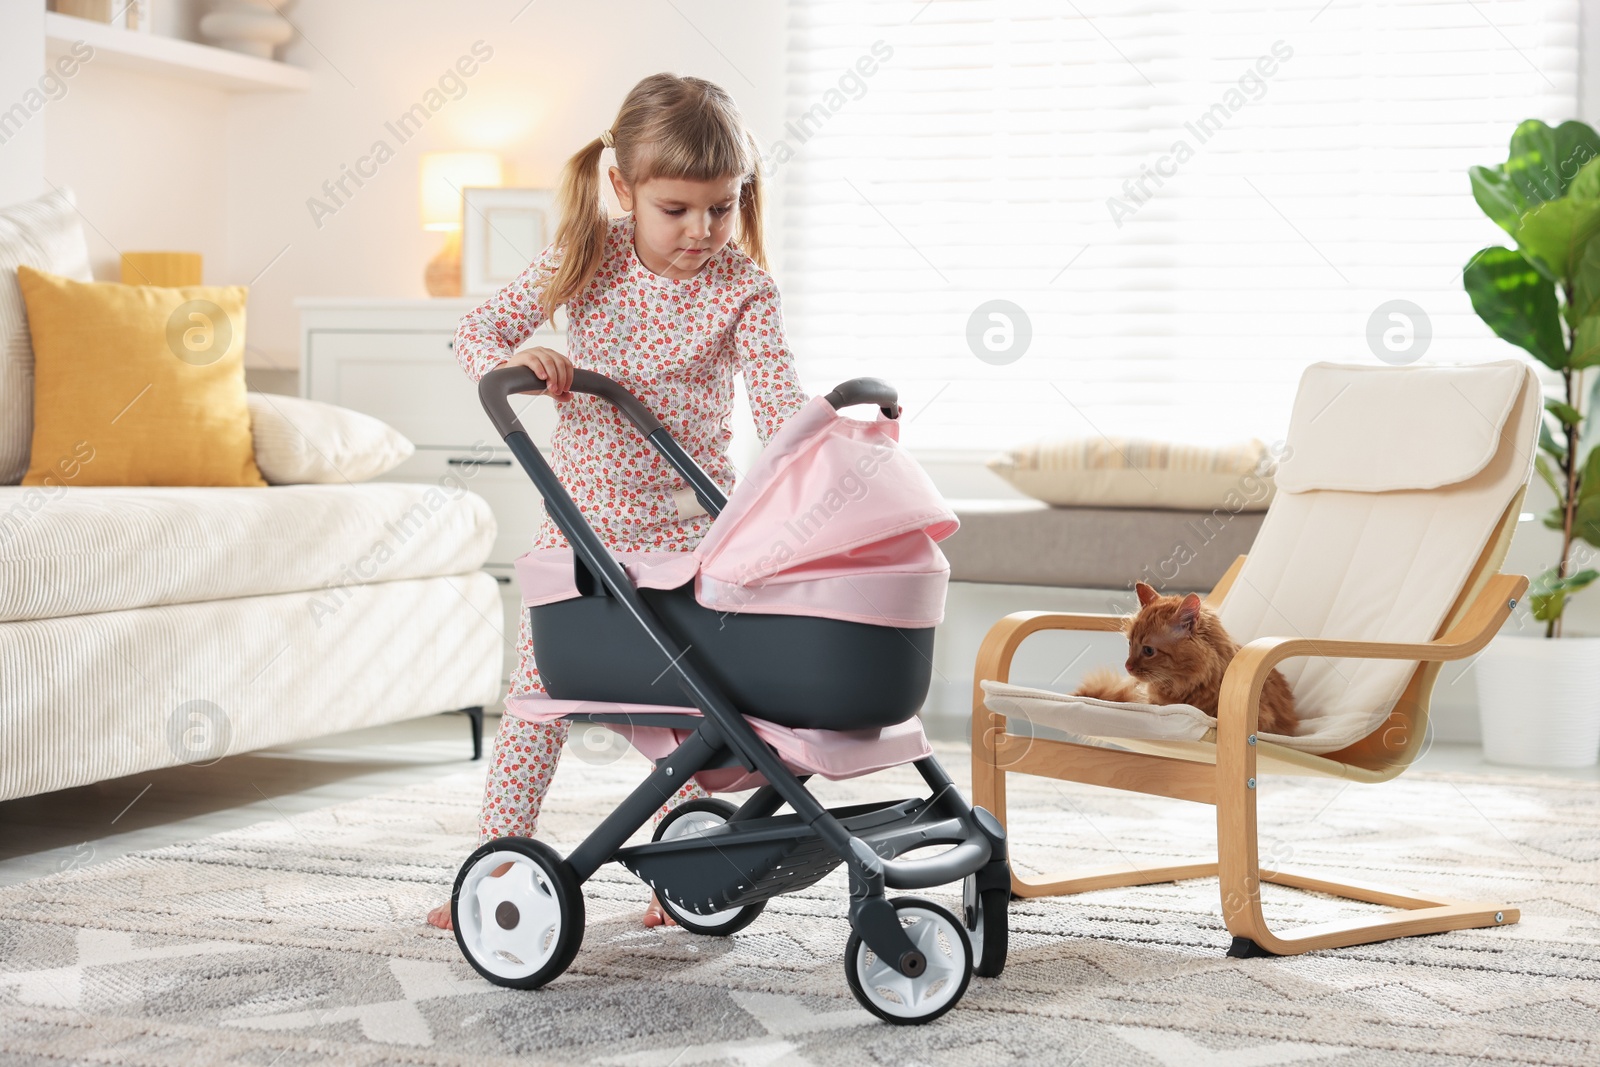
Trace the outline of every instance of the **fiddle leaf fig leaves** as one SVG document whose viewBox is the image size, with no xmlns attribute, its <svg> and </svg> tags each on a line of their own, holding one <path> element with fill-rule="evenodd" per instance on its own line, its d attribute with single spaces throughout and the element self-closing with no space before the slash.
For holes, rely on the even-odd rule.
<svg viewBox="0 0 1600 1067">
<path fill-rule="evenodd" d="M 1487 216 L 1508 233 L 1514 236 L 1521 219 L 1531 206 L 1520 191 L 1500 169 L 1473 165 L 1468 172 L 1474 199 Z"/>
<path fill-rule="evenodd" d="M 1521 348 L 1563 377 L 1566 395 L 1545 400 L 1546 418 L 1541 418 L 1535 468 L 1557 503 L 1541 517 L 1545 526 L 1561 533 L 1564 559 L 1533 582 L 1528 599 L 1535 618 L 1548 623 L 1561 617 L 1568 597 L 1600 579 L 1600 571 L 1591 568 L 1560 577 L 1571 559 L 1565 555 L 1575 539 L 1600 548 L 1600 374 L 1587 384 L 1582 372 L 1600 366 L 1600 134 L 1583 122 L 1569 121 L 1553 128 L 1538 120 L 1527 120 L 1512 132 L 1507 159 L 1501 164 L 1468 169 L 1473 198 L 1489 218 L 1515 238 L 1518 248 L 1491 247 L 1478 252 L 1463 269 L 1464 283 L 1475 311 L 1497 336 Z"/>
<path fill-rule="evenodd" d="M 1600 200 L 1581 200 L 1565 198 L 1540 204 L 1524 215 L 1514 234 L 1521 249 L 1538 261 L 1536 265 L 1546 277 L 1575 284 L 1581 261 L 1591 241 L 1600 231 Z"/>
<path fill-rule="evenodd" d="M 1566 366 L 1567 354 L 1554 283 L 1538 272 L 1520 252 L 1496 246 L 1479 252 L 1463 272 L 1466 286 L 1474 309 L 1499 337 L 1525 349 L 1547 366 L 1559 370 Z"/>
<path fill-rule="evenodd" d="M 1568 121 L 1553 129 L 1539 120 L 1527 120 L 1519 125 L 1511 136 L 1508 157 L 1500 169 L 1531 207 L 1567 196 L 1569 185 L 1586 163 L 1600 156 L 1600 135 L 1583 122 Z"/>
<path fill-rule="evenodd" d="M 1556 568 L 1552 568 L 1537 577 L 1530 586 L 1528 596 L 1532 614 L 1539 621 L 1548 622 L 1560 616 L 1564 608 L 1566 597 L 1587 587 L 1600 577 L 1600 571 L 1590 568 L 1566 577 L 1558 577 Z"/>
</svg>

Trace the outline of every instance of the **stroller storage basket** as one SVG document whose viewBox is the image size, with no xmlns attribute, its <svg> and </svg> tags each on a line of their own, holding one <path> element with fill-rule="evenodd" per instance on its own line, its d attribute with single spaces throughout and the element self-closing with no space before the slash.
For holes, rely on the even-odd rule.
<svg viewBox="0 0 1600 1067">
<path fill-rule="evenodd" d="M 793 814 L 748 822 L 729 822 L 687 839 L 660 841 L 619 850 L 615 858 L 646 883 L 680 907 L 694 914 L 709 914 L 754 903 L 809 887 L 830 873 L 843 861 L 810 826 Z M 886 859 L 912 848 L 958 843 L 964 840 L 960 818 L 953 815 L 947 821 L 936 818 L 937 801 L 911 799 L 831 809 L 845 829 Z M 696 899 L 680 899 L 681 887 L 692 887 Z"/>
<path fill-rule="evenodd" d="M 704 672 L 744 713 L 784 726 L 807 729 L 858 730 L 896 725 L 914 716 L 930 690 L 934 628 L 904 629 L 818 617 L 721 613 L 697 604 L 690 584 L 671 590 L 640 589 L 641 595 Z M 553 698 L 643 704 L 675 704 L 684 702 L 667 657 L 621 602 L 608 595 L 588 595 L 529 608 L 531 642 L 539 651 L 540 674 L 548 692 Z"/>
</svg>

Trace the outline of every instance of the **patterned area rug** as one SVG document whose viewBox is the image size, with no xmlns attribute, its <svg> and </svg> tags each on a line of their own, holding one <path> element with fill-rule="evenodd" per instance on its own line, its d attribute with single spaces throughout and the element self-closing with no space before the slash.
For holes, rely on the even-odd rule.
<svg viewBox="0 0 1600 1067">
<path fill-rule="evenodd" d="M 1229 960 L 1214 883 L 1202 881 L 1015 904 L 1009 969 L 999 980 L 975 979 L 958 1008 L 927 1028 L 888 1027 L 856 1006 L 843 977 L 846 889 L 838 873 L 807 892 L 773 901 L 755 925 L 728 941 L 639 926 L 645 893 L 624 871 L 608 867 L 586 886 L 588 935 L 572 969 L 541 992 L 497 990 L 471 972 L 450 937 L 420 924 L 472 846 L 481 771 L 410 789 L 79 869 L 0 892 L 0 1061 L 9 1064 L 377 1064 L 595 1063 L 663 1067 L 715 1064 L 904 1064 L 991 1067 L 1013 1063 L 1162 1065 L 1600 1063 L 1600 788 L 1583 784 L 1418 775 L 1383 788 L 1269 779 L 1262 793 L 1266 848 L 1277 862 L 1457 896 L 1509 900 L 1525 909 L 1522 924 L 1282 959 Z M 1211 809 L 1030 779 L 1012 778 L 1013 834 L 1019 865 L 1031 870 L 1126 859 L 1143 864 L 1202 852 L 1213 840 Z M 544 829 L 552 843 L 569 849 L 643 772 L 633 756 L 598 767 L 569 757 L 558 777 Z M 1351 909 L 1332 900 L 1270 888 L 1269 915 L 1283 925 L 1325 920 Z M 820 789 L 831 802 L 914 793 L 915 777 L 900 771 Z M 964 781 L 966 753 L 948 750 L 946 766 Z M 954 894 L 927 894 L 954 907 Z"/>
</svg>

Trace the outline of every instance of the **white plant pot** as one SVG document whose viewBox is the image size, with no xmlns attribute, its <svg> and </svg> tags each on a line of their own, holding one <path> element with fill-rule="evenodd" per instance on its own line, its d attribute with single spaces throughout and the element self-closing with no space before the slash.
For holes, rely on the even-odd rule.
<svg viewBox="0 0 1600 1067">
<path fill-rule="evenodd" d="M 1474 664 L 1485 758 L 1492 763 L 1538 767 L 1586 767 L 1600 761 L 1600 637 L 1547 638 L 1502 634 L 1495 638 Z"/>
</svg>

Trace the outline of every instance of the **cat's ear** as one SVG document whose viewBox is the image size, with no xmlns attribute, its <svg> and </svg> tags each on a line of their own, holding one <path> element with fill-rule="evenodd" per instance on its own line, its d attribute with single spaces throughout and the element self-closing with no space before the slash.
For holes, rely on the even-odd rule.
<svg viewBox="0 0 1600 1067">
<path fill-rule="evenodd" d="M 1196 626 L 1201 610 L 1201 601 L 1198 595 L 1190 592 L 1183 600 L 1179 607 L 1178 618 L 1179 624 L 1192 633 Z"/>
<path fill-rule="evenodd" d="M 1137 581 L 1135 587 L 1135 591 L 1141 606 L 1146 606 L 1154 600 L 1158 598 L 1159 594 L 1152 586 L 1142 581 Z"/>
</svg>

